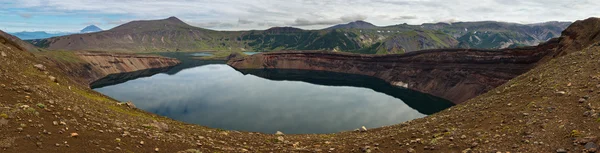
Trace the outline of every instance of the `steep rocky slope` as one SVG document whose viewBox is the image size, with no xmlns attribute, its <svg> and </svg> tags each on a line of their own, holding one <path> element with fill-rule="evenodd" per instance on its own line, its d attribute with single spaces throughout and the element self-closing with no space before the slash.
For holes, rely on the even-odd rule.
<svg viewBox="0 0 600 153">
<path fill-rule="evenodd" d="M 600 44 L 600 30 L 589 30 L 592 29 L 597 29 L 600 25 L 600 18 L 591 18 L 587 20 L 579 21 L 574 23 L 567 29 L 563 32 L 560 38 L 560 42 L 558 50 L 557 56 L 561 56 L 570 53 L 582 50 L 592 45 L 596 45 Z"/>
<path fill-rule="evenodd" d="M 495 22 L 467 22 L 452 24 L 397 25 L 393 26 L 379 27 L 367 22 L 357 21 L 321 30 L 305 30 L 289 27 L 277 27 L 265 30 L 241 31 L 214 31 L 191 26 L 174 17 L 161 20 L 135 21 L 124 24 L 109 30 L 96 33 L 78 34 L 30 41 L 37 46 L 54 50 L 118 51 L 125 52 L 155 52 L 178 51 L 268 51 L 291 50 L 330 50 L 369 54 L 391 54 L 408 52 L 427 49 L 454 48 L 477 48 L 492 49 L 534 45 L 548 40 L 557 36 L 570 23 L 543 24 L 529 25 Z"/>
<path fill-rule="evenodd" d="M 372 129 L 362 132 L 344 132 L 332 134 L 306 135 L 278 135 L 221 130 L 186 124 L 147 113 L 125 105 L 97 93 L 78 83 L 57 67 L 35 68 L 36 64 L 51 65 L 49 61 L 22 50 L 10 43 L 6 43 L 7 38 L 0 37 L 0 64 L 0 128 L 0 149 L 5 152 L 175 152 L 183 150 L 207 152 L 459 152 L 581 152 L 585 149 L 597 149 L 600 124 L 598 120 L 600 74 L 597 70 L 600 56 L 600 47 L 594 42 L 590 44 L 583 44 L 583 49 L 551 60 L 491 91 L 454 107 L 430 116 L 396 125 Z M 597 33 L 600 29 L 596 28 L 582 29 L 582 32 Z M 48 76 L 58 77 L 56 82 Z"/>
<path fill-rule="evenodd" d="M 12 45 L 13 47 L 17 47 L 17 49 L 32 52 L 38 51 L 38 49 L 32 45 L 28 43 L 21 40 L 17 37 L 4 32 L 5 31 L 0 31 L 0 37 L 4 38 L 2 39 L 0 39 L 0 43 L 3 43 Z"/>
</svg>

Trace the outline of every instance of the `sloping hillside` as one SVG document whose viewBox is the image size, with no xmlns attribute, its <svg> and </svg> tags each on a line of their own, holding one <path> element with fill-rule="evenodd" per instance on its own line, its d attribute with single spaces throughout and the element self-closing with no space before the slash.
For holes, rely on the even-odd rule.
<svg viewBox="0 0 600 153">
<path fill-rule="evenodd" d="M 111 51 L 132 52 L 147 51 L 145 52 L 160 51 L 170 51 L 203 49 L 199 42 L 209 42 L 213 41 L 211 35 L 214 31 L 203 29 L 191 26 L 174 17 L 162 20 L 146 21 L 135 21 L 121 25 L 112 29 L 100 32 L 94 33 L 77 34 L 33 41 L 34 45 L 52 50 L 74 50 L 97 51 Z M 211 46 L 203 46 L 207 49 L 212 48 Z"/>
<path fill-rule="evenodd" d="M 600 104 L 598 92 L 600 82 L 598 69 L 600 54 L 600 47 L 597 42 L 583 43 L 588 40 L 578 40 L 579 37 L 571 37 L 573 43 L 564 43 L 566 48 L 573 48 L 569 45 L 579 45 L 582 49 L 551 60 L 489 92 L 437 114 L 396 125 L 372 129 L 362 132 L 344 132 L 332 134 L 306 135 L 277 135 L 221 130 L 186 124 L 143 112 L 99 94 L 77 83 L 58 68 L 51 66 L 44 67 L 34 65 L 52 65 L 46 61 L 9 43 L 5 37 L 0 37 L 0 93 L 0 127 L 0 148 L 5 152 L 175 152 L 183 150 L 208 152 L 416 152 L 583 152 L 583 148 L 597 149 L 600 124 L 598 112 Z M 589 19 L 578 23 L 591 28 L 575 30 L 587 33 L 597 33 L 600 29 L 587 24 L 597 23 L 599 19 Z"/>
</svg>

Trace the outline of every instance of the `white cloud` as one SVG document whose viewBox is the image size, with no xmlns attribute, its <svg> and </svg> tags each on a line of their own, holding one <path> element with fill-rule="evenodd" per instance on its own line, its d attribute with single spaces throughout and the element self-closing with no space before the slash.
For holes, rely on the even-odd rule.
<svg viewBox="0 0 600 153">
<path fill-rule="evenodd" d="M 344 22 L 349 22 L 353 20 L 366 20 L 377 25 L 390 25 L 403 23 L 416 24 L 431 22 L 445 21 L 452 19 L 463 21 L 495 20 L 508 22 L 531 23 L 557 20 L 562 21 L 572 21 L 600 15 L 596 8 L 600 5 L 600 1 L 594 0 L 226 0 L 172 0 L 168 1 L 122 0 L 17 0 L 9 7 L 20 8 L 37 9 L 46 13 L 60 14 L 67 12 L 83 12 L 94 16 L 111 15 L 120 15 L 127 16 L 126 20 L 137 19 L 156 19 L 176 16 L 185 21 L 199 25 L 214 26 L 207 28 L 228 29 L 236 30 L 243 29 L 265 29 L 272 25 L 291 26 L 297 26 L 308 29 L 321 28 Z M 111 26 L 119 22 L 110 22 Z"/>
</svg>

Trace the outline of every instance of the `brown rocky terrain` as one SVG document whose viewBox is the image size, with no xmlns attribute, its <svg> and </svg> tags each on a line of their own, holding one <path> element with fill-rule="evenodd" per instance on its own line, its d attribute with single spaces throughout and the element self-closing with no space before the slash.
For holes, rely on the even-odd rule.
<svg viewBox="0 0 600 153">
<path fill-rule="evenodd" d="M 29 53 L 10 43 L 5 37 L 0 37 L 0 104 L 0 151 L 5 152 L 175 152 L 179 151 L 196 152 L 562 152 L 594 152 L 598 150 L 598 136 L 600 136 L 600 100 L 600 74 L 598 70 L 600 54 L 600 46 L 595 42 L 581 45 L 582 50 L 569 53 L 540 64 L 531 70 L 484 94 L 436 114 L 396 125 L 364 130 L 325 134 L 281 135 L 233 131 L 228 131 L 187 124 L 144 112 L 135 108 L 106 97 L 77 82 L 78 78 L 73 78 L 41 55 Z M 595 27 L 588 29 L 580 29 L 579 31 L 593 34 L 599 32 L 600 28 Z M 590 19 L 580 22 L 585 25 L 589 22 L 595 22 L 600 19 Z M 575 44 L 564 42 L 565 47 Z M 574 38 L 573 42 L 582 42 Z"/>
</svg>

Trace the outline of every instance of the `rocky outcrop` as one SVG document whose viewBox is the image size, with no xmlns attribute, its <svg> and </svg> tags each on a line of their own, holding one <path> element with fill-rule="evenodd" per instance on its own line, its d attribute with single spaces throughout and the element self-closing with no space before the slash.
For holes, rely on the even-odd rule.
<svg viewBox="0 0 600 153">
<path fill-rule="evenodd" d="M 590 19 L 576 21 L 567 29 L 562 32 L 562 36 L 559 38 L 560 42 L 559 46 L 557 50 L 556 56 L 561 56 L 587 48 L 593 45 L 595 46 L 600 45 L 600 27 L 600 18 L 588 18 Z"/>
<path fill-rule="evenodd" d="M 488 91 L 529 70 L 541 59 L 549 53 L 553 45 L 548 44 L 543 47 L 537 48 L 533 47 L 498 51 L 490 50 L 451 49 L 439 50 L 430 50 L 414 52 L 398 55 L 365 55 L 324 52 L 298 52 L 293 51 L 258 54 L 241 59 L 233 59 L 227 63 L 237 69 L 290 69 L 326 71 L 364 75 L 376 77 L 384 80 L 393 85 L 404 87 L 450 100 L 455 103 L 460 103 Z"/>
</svg>

